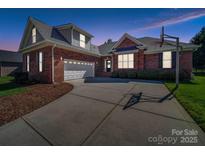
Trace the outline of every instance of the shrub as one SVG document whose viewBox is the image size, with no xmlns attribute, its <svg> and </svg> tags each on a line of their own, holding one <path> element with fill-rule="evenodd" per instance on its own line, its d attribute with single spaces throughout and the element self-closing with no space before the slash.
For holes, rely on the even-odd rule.
<svg viewBox="0 0 205 154">
<path fill-rule="evenodd" d="M 158 80 L 174 80 L 175 78 L 175 72 L 171 70 L 162 70 L 158 72 Z"/>
<path fill-rule="evenodd" d="M 28 80 L 28 73 L 26 72 L 17 72 L 14 74 L 15 80 L 15 82 L 18 83 L 26 83 Z"/>
<path fill-rule="evenodd" d="M 142 70 L 144 71 L 140 71 L 137 73 L 137 77 L 140 79 L 156 80 L 158 79 L 158 71 L 148 70 Z"/>
<path fill-rule="evenodd" d="M 137 72 L 133 71 L 129 71 L 127 74 L 127 77 L 130 78 L 137 78 Z"/>
<path fill-rule="evenodd" d="M 127 72 L 123 71 L 121 72 L 119 72 L 119 78 L 127 78 Z"/>
<path fill-rule="evenodd" d="M 112 77 L 114 78 L 118 78 L 119 76 L 119 72 L 115 71 L 113 72 L 112 73 Z"/>
<path fill-rule="evenodd" d="M 191 77 L 190 73 L 184 70 L 183 69 L 180 73 L 180 80 L 184 81 L 185 80 L 190 80 L 191 78 Z"/>
<path fill-rule="evenodd" d="M 194 72 L 193 74 L 197 76 L 205 76 L 205 72 Z"/>
</svg>

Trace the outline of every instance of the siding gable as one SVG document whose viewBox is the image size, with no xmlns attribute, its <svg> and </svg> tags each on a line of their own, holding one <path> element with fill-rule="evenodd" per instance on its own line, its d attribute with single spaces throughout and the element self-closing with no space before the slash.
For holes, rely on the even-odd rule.
<svg viewBox="0 0 205 154">
<path fill-rule="evenodd" d="M 126 38 L 115 48 L 119 48 L 117 49 L 121 48 L 125 48 L 139 45 L 137 44 L 131 40 L 127 38 Z"/>
<path fill-rule="evenodd" d="M 79 47 L 80 45 L 80 35 L 81 33 L 76 30 L 73 30 L 72 45 L 77 46 Z M 90 38 L 87 36 L 83 34 L 85 37 L 85 49 L 86 49 L 90 50 L 91 42 L 91 38 Z"/>
<path fill-rule="evenodd" d="M 23 36 L 21 40 L 21 42 L 19 48 L 20 49 L 26 48 L 26 47 L 30 45 L 35 44 L 35 43 L 32 43 L 32 30 L 35 26 L 36 29 L 36 44 L 37 43 L 44 40 L 43 36 L 41 35 L 38 29 L 38 27 L 37 27 L 30 21 L 32 20 L 28 20 L 28 21 L 25 28 Z"/>
<path fill-rule="evenodd" d="M 65 38 L 67 42 L 71 44 L 72 40 L 71 41 L 72 37 L 71 34 L 72 36 L 71 29 L 72 28 L 67 28 L 65 29 L 58 29 L 59 33 Z"/>
<path fill-rule="evenodd" d="M 28 37 L 25 41 L 25 46 L 23 47 L 26 47 L 30 45 L 35 44 L 35 43 L 32 43 L 32 30 L 34 27 L 33 25 L 32 28 L 30 28 L 27 35 L 29 35 L 26 37 Z M 36 43 L 37 43 L 43 40 L 44 40 L 40 33 L 39 32 L 37 28 L 36 30 Z"/>
</svg>

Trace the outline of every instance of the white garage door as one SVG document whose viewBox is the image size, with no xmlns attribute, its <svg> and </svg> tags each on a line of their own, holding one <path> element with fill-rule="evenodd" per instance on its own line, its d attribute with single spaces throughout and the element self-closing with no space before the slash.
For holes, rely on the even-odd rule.
<svg viewBox="0 0 205 154">
<path fill-rule="evenodd" d="M 81 78 L 90 77 L 94 77 L 94 63 L 82 61 L 70 60 L 64 60 L 64 80 L 81 79 Z"/>
</svg>

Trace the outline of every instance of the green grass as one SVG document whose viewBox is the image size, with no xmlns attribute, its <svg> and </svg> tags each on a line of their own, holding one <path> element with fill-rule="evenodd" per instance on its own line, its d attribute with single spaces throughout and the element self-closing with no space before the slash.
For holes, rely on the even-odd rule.
<svg viewBox="0 0 205 154">
<path fill-rule="evenodd" d="M 193 80 L 187 83 L 181 83 L 175 95 L 177 99 L 183 106 L 188 112 L 200 127 L 205 131 L 205 76 L 195 76 Z M 168 82 L 164 84 L 168 87 L 169 91 L 170 90 L 174 88 L 175 84 L 173 83 Z"/>
<path fill-rule="evenodd" d="M 7 76 L 5 77 L 0 77 L 0 97 L 2 96 L 6 96 L 13 95 L 27 91 L 26 90 L 26 88 L 21 85 L 17 84 L 13 81 L 14 79 L 13 77 Z"/>
</svg>

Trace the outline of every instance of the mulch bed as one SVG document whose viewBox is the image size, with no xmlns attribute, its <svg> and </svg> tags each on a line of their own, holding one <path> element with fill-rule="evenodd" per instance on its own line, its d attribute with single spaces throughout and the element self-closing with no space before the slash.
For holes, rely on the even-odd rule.
<svg viewBox="0 0 205 154">
<path fill-rule="evenodd" d="M 15 95 L 10 96 L 6 96 L 0 97 L 0 126 L 4 124 L 14 120 L 41 107 L 53 101 L 63 95 L 67 93 L 73 89 L 73 86 L 67 83 L 61 83 L 56 85 L 50 84 L 39 84 L 28 86 L 26 92 Z"/>
</svg>

